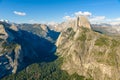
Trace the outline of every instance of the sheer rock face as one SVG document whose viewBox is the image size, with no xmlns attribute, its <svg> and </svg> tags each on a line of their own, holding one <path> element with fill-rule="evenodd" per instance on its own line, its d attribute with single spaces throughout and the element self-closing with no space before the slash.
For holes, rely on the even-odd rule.
<svg viewBox="0 0 120 80">
<path fill-rule="evenodd" d="M 18 29 L 13 23 L 10 27 L 10 29 L 15 30 L 13 31 L 18 31 Z"/>
<path fill-rule="evenodd" d="M 76 31 L 78 27 L 85 27 L 89 29 L 91 29 L 91 25 L 88 19 L 86 18 L 88 17 L 82 16 L 78 16 L 78 17 L 74 19 L 68 20 L 62 23 L 57 25 L 54 29 L 57 31 L 61 32 L 65 30 L 70 27 L 71 27 L 75 30 L 73 31 Z"/>
<path fill-rule="evenodd" d="M 16 73 L 18 68 L 20 62 L 21 63 L 23 60 L 23 56 L 22 52 L 21 47 L 20 45 L 16 45 L 15 50 L 14 48 L 15 55 L 15 59 L 13 61 L 13 68 L 12 73 Z"/>
<path fill-rule="evenodd" d="M 84 16 L 79 16 L 77 19 L 77 26 L 80 27 L 82 26 L 87 28 L 90 29 L 91 29 L 91 27 L 90 23 L 86 17 Z"/>
<path fill-rule="evenodd" d="M 95 32 L 91 30 L 90 31 L 90 26 L 89 28 L 83 27 L 79 27 L 75 32 L 72 28 L 68 28 L 67 30 L 62 32 L 59 37 L 56 43 L 57 49 L 57 54 L 61 57 L 63 57 L 63 63 L 61 69 L 64 70 L 65 70 L 70 74 L 78 73 L 78 74 L 89 78 L 91 77 L 95 80 L 118 80 L 120 79 L 119 75 L 120 75 L 119 71 L 120 71 L 120 51 L 119 46 L 120 48 L 120 41 L 111 37 Z"/>
<path fill-rule="evenodd" d="M 23 59 L 21 51 L 21 46 L 18 44 L 14 43 L 14 41 L 12 41 L 16 38 L 15 37 L 9 30 L 9 29 L 14 30 L 12 29 L 14 28 L 10 29 L 12 28 L 9 26 L 3 26 L 8 24 L 3 23 L 5 24 L 3 24 L 1 23 L 0 26 L 0 40 L 1 38 L 0 43 L 0 78 L 4 76 L 5 75 L 9 74 L 10 73 L 16 73 L 18 65 L 19 65 L 19 62 L 22 62 L 22 57 Z"/>
<path fill-rule="evenodd" d="M 75 30 L 77 27 L 77 19 L 73 20 L 70 20 L 63 22 L 62 23 L 57 25 L 54 29 L 55 30 L 59 32 L 61 32 L 65 30 L 70 27 L 74 27 Z"/>
<path fill-rule="evenodd" d="M 6 31 L 5 30 L 4 26 L 2 25 L 0 25 L 0 38 L 5 40 L 6 39 L 8 38 L 8 35 Z"/>
<path fill-rule="evenodd" d="M 48 32 L 48 27 L 45 25 L 42 24 L 40 25 L 42 29 L 46 32 Z"/>
</svg>

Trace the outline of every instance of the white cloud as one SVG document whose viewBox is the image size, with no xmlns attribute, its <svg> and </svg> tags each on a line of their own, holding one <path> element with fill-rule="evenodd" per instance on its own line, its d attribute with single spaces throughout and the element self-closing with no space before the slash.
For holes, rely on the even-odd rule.
<svg viewBox="0 0 120 80">
<path fill-rule="evenodd" d="M 91 18 L 90 17 L 90 21 L 94 22 L 95 21 L 101 21 L 106 19 L 106 17 L 104 16 L 96 16 Z"/>
<path fill-rule="evenodd" d="M 104 19 L 108 22 L 114 21 L 113 20 L 113 19 Z"/>
<path fill-rule="evenodd" d="M 1 22 L 7 22 L 8 24 L 9 20 L 0 19 Z"/>
<path fill-rule="evenodd" d="M 105 19 L 106 23 L 113 25 L 119 25 L 120 23 L 120 17 L 116 18 L 110 19 Z"/>
<path fill-rule="evenodd" d="M 120 22 L 114 21 L 112 22 L 108 23 L 112 25 L 116 25 L 120 24 Z"/>
<path fill-rule="evenodd" d="M 77 11 L 79 12 L 75 12 L 72 16 L 70 13 L 71 16 L 68 15 L 63 17 L 63 19 L 68 20 L 75 20 L 77 18 L 75 17 L 82 16 L 87 16 L 90 22 L 94 24 L 95 23 L 106 23 L 114 25 L 120 24 L 120 17 L 112 19 L 111 18 L 107 18 L 104 16 L 96 16 L 92 15 L 92 13 L 87 11 L 83 12 L 81 11 Z"/>
<path fill-rule="evenodd" d="M 110 19 L 112 20 L 108 22 L 112 25 L 116 25 L 120 24 L 120 17 L 114 19 Z"/>
<path fill-rule="evenodd" d="M 76 12 L 71 16 L 68 15 L 63 17 L 63 19 L 68 20 L 75 20 L 77 16 L 87 16 L 88 17 L 92 15 L 92 13 L 90 12 L 85 12 L 79 11 L 77 12 Z"/>
<path fill-rule="evenodd" d="M 81 11 L 73 13 L 77 16 L 82 16 L 80 15 L 87 16 L 91 16 L 93 14 L 90 12 L 84 12 Z"/>
<path fill-rule="evenodd" d="M 120 18 L 117 18 L 114 20 L 119 21 L 120 21 Z"/>
<path fill-rule="evenodd" d="M 21 16 L 25 16 L 27 14 L 25 12 L 13 11 L 14 14 Z"/>
<path fill-rule="evenodd" d="M 91 17 L 89 14 L 89 20 L 92 24 L 93 23 L 99 22 L 106 21 L 106 17 L 104 16 L 94 16 L 94 18 L 91 14 Z M 63 19 L 68 20 L 75 20 L 76 19 L 75 15 L 76 16 L 75 14 L 74 17 L 68 16 L 63 17 Z M 88 16 L 87 14 L 86 16 Z"/>
<path fill-rule="evenodd" d="M 63 19 L 68 20 L 74 20 L 76 18 L 74 17 L 68 16 L 64 16 Z"/>
</svg>

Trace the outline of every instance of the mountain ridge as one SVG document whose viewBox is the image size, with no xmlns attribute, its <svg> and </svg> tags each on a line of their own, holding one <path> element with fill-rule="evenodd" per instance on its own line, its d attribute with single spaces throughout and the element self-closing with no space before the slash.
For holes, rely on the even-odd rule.
<svg viewBox="0 0 120 80">
<path fill-rule="evenodd" d="M 93 78 L 93 80 L 119 80 L 120 78 L 118 75 L 119 75 L 119 64 L 120 57 L 119 52 L 120 52 L 119 48 L 120 46 L 120 42 L 118 38 L 118 40 L 112 37 L 108 36 L 104 34 L 99 33 L 89 29 L 90 28 L 84 27 L 78 27 L 76 31 L 74 31 L 73 27 L 71 27 L 61 33 L 56 43 L 57 49 L 57 54 L 61 57 L 63 58 L 63 63 L 61 69 L 66 71 L 71 75 L 75 73 L 76 73 L 80 75 L 84 76 L 88 78 Z"/>
<path fill-rule="evenodd" d="M 41 61 L 49 62 L 54 60 L 58 57 L 57 56 L 53 54 L 55 52 L 56 48 L 55 44 L 54 46 L 54 41 L 59 34 L 59 33 L 54 31 L 48 30 L 49 31 L 44 31 L 42 32 L 46 32 L 47 35 L 50 34 L 48 35 L 54 34 L 55 36 L 53 37 L 49 36 L 44 36 L 44 33 L 42 36 L 42 33 L 38 34 L 34 32 L 35 33 L 28 32 L 28 31 L 23 29 L 23 30 L 18 27 L 14 25 L 11 25 L 7 23 L 1 23 L 0 29 L 1 28 L 0 32 L 1 34 L 0 39 L 1 37 L 0 46 L 1 51 L 0 54 L 0 75 L 1 73 L 0 78 L 5 76 L 6 75 L 13 73 L 15 74 L 16 73 L 19 71 L 20 71 L 25 68 L 29 65 L 36 62 L 43 62 Z M 34 27 L 32 30 L 34 31 Z M 50 37 L 51 39 L 48 38 Z M 53 49 L 54 47 L 54 51 Z"/>
</svg>

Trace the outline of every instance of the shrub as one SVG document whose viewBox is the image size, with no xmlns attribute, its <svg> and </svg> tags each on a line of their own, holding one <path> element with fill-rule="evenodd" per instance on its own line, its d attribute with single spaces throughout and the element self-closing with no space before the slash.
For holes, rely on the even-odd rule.
<svg viewBox="0 0 120 80">
<path fill-rule="evenodd" d="M 102 37 L 101 37 L 95 41 L 95 45 L 100 46 L 105 46 L 103 45 L 109 46 L 109 42 L 108 38 Z"/>
</svg>

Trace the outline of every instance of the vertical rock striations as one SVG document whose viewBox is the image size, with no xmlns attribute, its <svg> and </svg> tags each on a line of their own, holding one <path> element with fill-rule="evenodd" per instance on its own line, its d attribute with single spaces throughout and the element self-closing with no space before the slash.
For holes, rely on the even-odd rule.
<svg viewBox="0 0 120 80">
<path fill-rule="evenodd" d="M 83 16 L 79 16 L 77 19 L 77 26 L 80 27 L 85 27 L 89 29 L 91 29 L 91 27 L 90 23 L 87 18 L 88 17 Z"/>
<path fill-rule="evenodd" d="M 63 63 L 61 68 L 62 70 L 66 70 L 69 74 L 73 74 L 76 73 L 80 75 L 84 76 L 88 78 L 92 78 L 95 80 L 118 80 L 120 79 L 119 75 L 120 75 L 120 55 L 120 48 L 119 50 L 120 45 L 120 41 L 111 37 L 95 32 L 91 30 L 90 24 L 86 18 L 82 16 L 77 18 L 77 25 L 78 27 L 76 31 L 73 30 L 73 28 L 69 28 L 65 31 L 62 32 L 59 37 L 56 43 L 57 49 L 57 54 L 61 57 L 63 57 Z"/>
</svg>

